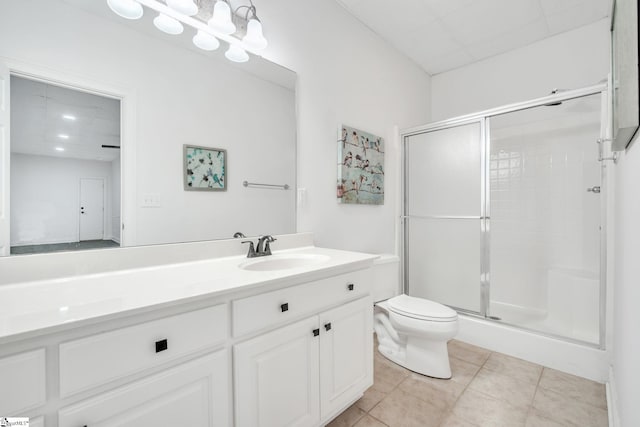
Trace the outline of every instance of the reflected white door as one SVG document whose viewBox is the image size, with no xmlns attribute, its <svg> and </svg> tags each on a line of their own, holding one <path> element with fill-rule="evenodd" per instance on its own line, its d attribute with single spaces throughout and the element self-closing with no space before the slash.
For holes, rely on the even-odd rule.
<svg viewBox="0 0 640 427">
<path fill-rule="evenodd" d="M 79 241 L 94 240 L 102 240 L 104 236 L 104 181 L 100 179 L 81 178 L 80 183 L 80 226 Z"/>
<path fill-rule="evenodd" d="M 8 67 L 4 64 L 0 62 L 0 256 L 9 255 L 10 251 L 10 224 L 9 220 L 10 208 L 10 172 L 9 168 L 10 156 L 9 131 L 10 119 L 9 92 L 10 76 Z"/>
</svg>

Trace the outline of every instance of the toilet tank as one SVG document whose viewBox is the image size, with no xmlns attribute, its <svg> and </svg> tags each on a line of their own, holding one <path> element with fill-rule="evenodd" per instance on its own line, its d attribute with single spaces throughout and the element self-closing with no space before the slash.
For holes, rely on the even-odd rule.
<svg viewBox="0 0 640 427">
<path fill-rule="evenodd" d="M 373 283 L 373 293 L 374 303 L 388 299 L 401 293 L 400 278 L 400 261 L 398 256 L 391 254 L 382 254 L 379 258 L 374 261 L 372 269 Z"/>
</svg>

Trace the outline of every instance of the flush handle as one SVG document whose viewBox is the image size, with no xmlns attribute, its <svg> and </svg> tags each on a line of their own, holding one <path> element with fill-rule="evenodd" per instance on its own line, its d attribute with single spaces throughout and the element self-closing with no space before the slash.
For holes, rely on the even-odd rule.
<svg viewBox="0 0 640 427">
<path fill-rule="evenodd" d="M 599 194 L 601 191 L 601 187 L 599 186 L 593 186 L 595 187 L 587 188 L 587 192 L 591 192 L 595 194 Z"/>
<path fill-rule="evenodd" d="M 315 329 L 311 332 L 313 332 L 313 336 L 316 337 L 319 335 L 320 331 L 319 329 Z"/>
<path fill-rule="evenodd" d="M 354 289 L 354 285 L 353 283 L 349 283 L 347 286 L 347 287 L 349 291 L 353 291 Z"/>
<path fill-rule="evenodd" d="M 288 311 L 289 308 L 288 303 L 283 303 L 285 304 L 281 304 L 280 309 L 281 307 L 281 312 L 285 312 Z"/>
<path fill-rule="evenodd" d="M 331 327 L 331 323 L 328 323 L 324 325 L 325 329 L 327 332 L 331 330 L 332 326 Z"/>
</svg>

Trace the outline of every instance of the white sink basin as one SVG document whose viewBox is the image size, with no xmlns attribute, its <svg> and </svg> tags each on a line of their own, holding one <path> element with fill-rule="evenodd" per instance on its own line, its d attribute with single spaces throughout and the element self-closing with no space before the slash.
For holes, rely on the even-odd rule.
<svg viewBox="0 0 640 427">
<path fill-rule="evenodd" d="M 247 261 L 239 264 L 239 268 L 252 271 L 271 271 L 284 270 L 307 267 L 328 261 L 330 257 L 325 255 L 311 254 L 290 254 L 288 255 L 273 255 Z"/>
</svg>

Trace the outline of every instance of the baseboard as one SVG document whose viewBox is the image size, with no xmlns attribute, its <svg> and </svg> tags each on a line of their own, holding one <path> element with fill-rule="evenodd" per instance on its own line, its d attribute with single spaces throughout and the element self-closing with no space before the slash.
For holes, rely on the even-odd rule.
<svg viewBox="0 0 640 427">
<path fill-rule="evenodd" d="M 609 423 L 609 427 L 621 427 L 621 422 L 619 417 L 619 413 L 617 407 L 617 390 L 615 380 L 615 376 L 614 371 L 612 366 L 610 366 L 609 371 L 609 379 L 606 383 L 606 393 Z"/>
</svg>

